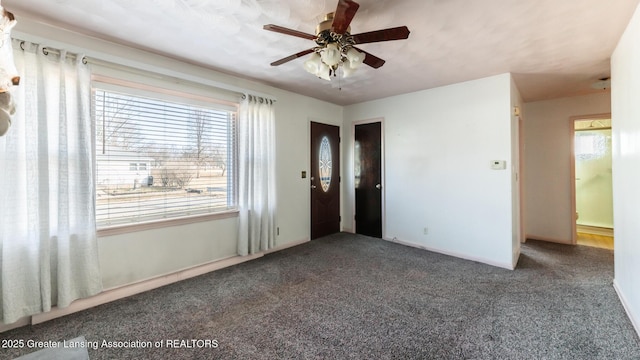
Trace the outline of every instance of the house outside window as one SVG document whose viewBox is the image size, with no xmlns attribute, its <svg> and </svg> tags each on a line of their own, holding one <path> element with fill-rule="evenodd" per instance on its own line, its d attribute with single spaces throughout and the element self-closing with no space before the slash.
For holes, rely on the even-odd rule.
<svg viewBox="0 0 640 360">
<path fill-rule="evenodd" d="M 168 98 L 163 94 L 99 82 L 94 84 L 92 97 L 96 134 L 96 220 L 98 229 L 210 214 L 232 210 L 236 208 L 236 113 L 235 108 L 201 100 L 195 101 L 186 93 L 183 100 L 174 94 Z"/>
</svg>

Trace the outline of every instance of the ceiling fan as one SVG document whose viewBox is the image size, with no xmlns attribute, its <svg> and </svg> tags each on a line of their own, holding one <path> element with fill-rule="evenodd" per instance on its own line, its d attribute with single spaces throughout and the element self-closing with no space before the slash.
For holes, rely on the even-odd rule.
<svg viewBox="0 0 640 360">
<path fill-rule="evenodd" d="M 350 25 L 360 5 L 352 0 L 339 0 L 335 11 L 326 15 L 325 20 L 317 24 L 315 36 L 310 34 L 272 24 L 265 25 L 263 29 L 315 41 L 316 46 L 281 59 L 271 63 L 272 66 L 277 66 L 309 54 L 313 54 L 309 60 L 305 61 L 304 66 L 307 71 L 325 80 L 329 80 L 337 74 L 338 68 L 342 68 L 343 76 L 347 77 L 362 63 L 376 69 L 382 66 L 386 61 L 358 48 L 354 45 L 385 41 L 407 39 L 410 32 L 406 26 L 397 27 L 351 35 L 350 30 Z"/>
</svg>

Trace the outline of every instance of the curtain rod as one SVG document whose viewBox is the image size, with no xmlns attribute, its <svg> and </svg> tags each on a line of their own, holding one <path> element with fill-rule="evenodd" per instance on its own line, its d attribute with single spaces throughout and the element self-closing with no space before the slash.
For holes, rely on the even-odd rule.
<svg viewBox="0 0 640 360">
<path fill-rule="evenodd" d="M 273 96 L 263 93 L 248 90 L 248 89 L 235 86 L 213 80 L 205 79 L 199 76 L 177 72 L 177 74 L 170 74 L 159 71 L 147 70 L 139 67 L 122 64 L 115 62 L 101 59 L 90 56 L 83 55 L 82 63 L 87 64 L 92 64 L 144 76 L 152 76 L 156 78 L 169 79 L 174 79 L 178 81 L 187 82 L 203 85 L 231 92 L 241 96 L 249 93 L 253 93 L 266 99 L 272 99 L 275 103 L 276 99 Z M 61 53 L 61 50 L 53 47 L 43 47 L 43 53 L 47 52 L 58 55 Z M 27 42 L 37 45 L 42 45 L 35 42 L 27 41 L 13 37 L 14 40 L 19 42 L 22 50 L 24 50 L 24 44 Z M 76 57 L 80 55 L 68 52 L 66 56 Z M 160 67 L 161 69 L 171 71 L 169 68 Z"/>
<path fill-rule="evenodd" d="M 242 96 L 242 99 L 247 99 L 247 97 L 250 101 L 253 100 L 258 101 L 261 103 L 268 103 L 271 105 L 276 102 L 276 100 L 264 97 L 254 95 L 246 93 L 245 92 Z"/>
<path fill-rule="evenodd" d="M 42 50 L 43 54 L 46 55 L 52 54 L 57 55 L 61 55 L 63 51 L 59 49 L 48 47 L 43 47 Z M 78 58 L 79 54 L 72 53 L 70 52 L 66 52 L 66 56 L 72 58 Z M 26 42 L 25 40 L 15 40 L 20 41 L 20 46 L 21 50 L 25 50 L 24 46 Z M 87 64 L 88 60 L 86 56 L 82 56 L 81 60 L 83 64 Z M 31 43 L 35 45 L 41 45 L 39 44 Z"/>
</svg>

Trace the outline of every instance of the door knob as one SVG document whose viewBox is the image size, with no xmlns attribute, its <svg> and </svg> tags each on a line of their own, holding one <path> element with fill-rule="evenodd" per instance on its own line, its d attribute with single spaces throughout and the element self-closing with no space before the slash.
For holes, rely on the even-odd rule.
<svg viewBox="0 0 640 360">
<path fill-rule="evenodd" d="M 374 187 L 376 187 L 376 189 L 380 190 L 382 188 L 381 184 L 378 184 Z"/>
<path fill-rule="evenodd" d="M 317 187 L 315 185 L 311 185 L 311 189 L 316 189 Z"/>
</svg>

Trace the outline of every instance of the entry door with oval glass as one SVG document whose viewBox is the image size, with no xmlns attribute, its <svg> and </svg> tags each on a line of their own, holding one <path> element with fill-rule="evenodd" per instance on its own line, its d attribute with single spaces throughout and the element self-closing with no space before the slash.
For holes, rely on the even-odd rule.
<svg viewBox="0 0 640 360">
<path fill-rule="evenodd" d="M 381 122 L 372 122 L 374 123 L 359 124 L 355 125 L 354 146 L 354 171 L 355 177 L 354 181 L 355 189 L 355 227 L 356 233 L 379 238 L 382 238 L 382 149 Z"/>
<path fill-rule="evenodd" d="M 340 167 L 339 138 L 339 127 L 315 122 L 311 122 L 311 157 L 310 161 L 311 167 L 310 176 L 311 210 L 311 239 L 313 239 L 335 233 L 340 231 Z"/>
</svg>

